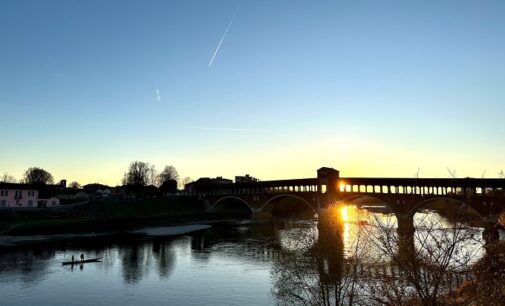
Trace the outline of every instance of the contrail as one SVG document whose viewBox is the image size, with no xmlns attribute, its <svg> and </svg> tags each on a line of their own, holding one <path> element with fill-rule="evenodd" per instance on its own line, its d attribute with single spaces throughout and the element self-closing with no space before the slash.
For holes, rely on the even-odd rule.
<svg viewBox="0 0 505 306">
<path fill-rule="evenodd" d="M 211 67 L 216 56 L 219 51 L 220 48 L 231 26 L 232 25 L 237 14 L 238 8 L 237 8 L 224 33 L 221 38 L 217 47 L 215 50 L 211 59 L 208 66 Z"/>
<path fill-rule="evenodd" d="M 240 132 L 264 132 L 269 130 L 259 129 L 249 129 L 237 128 L 217 127 L 194 126 L 186 126 L 184 125 L 180 127 L 192 129 L 207 130 L 225 131 Z"/>
</svg>

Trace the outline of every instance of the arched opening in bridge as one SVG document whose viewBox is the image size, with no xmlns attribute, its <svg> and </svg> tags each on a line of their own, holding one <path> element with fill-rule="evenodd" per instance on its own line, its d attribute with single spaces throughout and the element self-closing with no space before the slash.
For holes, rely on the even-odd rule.
<svg viewBox="0 0 505 306">
<path fill-rule="evenodd" d="M 431 264 L 440 264 L 438 261 L 442 255 L 448 256 L 449 265 L 457 265 L 465 262 L 469 263 L 480 256 L 484 244 L 477 241 L 484 241 L 483 231 L 475 229 L 484 226 L 483 212 L 479 212 L 478 210 L 462 200 L 440 196 L 423 201 L 419 203 L 414 207 L 413 224 L 414 228 L 413 239 L 415 244 L 416 254 L 421 258 L 428 258 L 435 261 Z M 452 250 L 459 250 L 453 254 Z"/>
<path fill-rule="evenodd" d="M 237 197 L 230 196 L 225 198 L 221 199 L 214 204 L 211 209 L 212 212 L 220 215 L 225 217 L 246 218 L 252 218 L 252 211 L 248 204 L 243 200 Z"/>
<path fill-rule="evenodd" d="M 392 213 L 392 210 L 387 202 L 374 195 L 364 194 L 360 195 L 351 196 L 341 201 L 345 204 L 355 205 L 357 209 L 363 209 L 368 211 L 372 213 Z"/>
<path fill-rule="evenodd" d="M 273 219 L 296 218 L 315 218 L 316 213 L 312 205 L 308 201 L 307 199 L 298 196 L 292 195 L 279 195 L 269 200 L 261 207 L 260 212 L 263 214 L 267 214 L 271 215 Z"/>
<path fill-rule="evenodd" d="M 432 198 L 421 202 L 414 208 L 416 214 L 425 214 L 432 213 L 440 215 L 445 220 L 442 222 L 455 223 L 464 223 L 470 226 L 478 226 L 485 212 L 479 212 L 466 203 L 455 199 L 442 197 Z"/>
</svg>

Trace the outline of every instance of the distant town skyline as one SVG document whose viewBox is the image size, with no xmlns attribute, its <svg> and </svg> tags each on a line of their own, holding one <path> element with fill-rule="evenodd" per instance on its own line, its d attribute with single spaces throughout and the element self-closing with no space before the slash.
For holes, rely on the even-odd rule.
<svg viewBox="0 0 505 306">
<path fill-rule="evenodd" d="M 340 1 L 85 1 L 0 1 L 0 128 L 3 132 L 0 148 L 0 174 L 6 172 L 19 179 L 28 167 L 41 167 L 52 173 L 55 179 L 88 183 L 119 184 L 130 162 L 137 160 L 154 164 L 159 171 L 166 165 L 174 165 L 182 177 L 233 177 L 247 173 L 262 180 L 315 176 L 318 167 L 327 166 L 340 170 L 344 176 L 412 177 L 418 172 L 421 177 L 449 177 L 448 168 L 460 177 L 496 177 L 504 167 L 505 61 L 505 3 L 498 1 L 425 1 L 421 2 L 385 1 L 344 2 Z"/>
</svg>

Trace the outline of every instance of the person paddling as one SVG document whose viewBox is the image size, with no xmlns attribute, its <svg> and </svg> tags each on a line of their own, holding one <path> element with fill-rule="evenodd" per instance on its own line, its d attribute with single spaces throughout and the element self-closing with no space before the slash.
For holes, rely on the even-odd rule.
<svg viewBox="0 0 505 306">
<path fill-rule="evenodd" d="M 81 262 L 85 261 L 84 260 L 84 255 L 85 254 L 81 253 L 80 258 L 81 258 Z"/>
</svg>

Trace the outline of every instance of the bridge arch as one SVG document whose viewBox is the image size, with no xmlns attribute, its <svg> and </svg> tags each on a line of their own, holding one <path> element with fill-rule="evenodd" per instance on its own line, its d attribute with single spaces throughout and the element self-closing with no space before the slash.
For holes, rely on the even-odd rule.
<svg viewBox="0 0 505 306">
<path fill-rule="evenodd" d="M 449 209 L 454 209 L 454 207 L 463 207 L 467 210 L 468 216 L 473 216 L 481 221 L 485 219 L 485 216 L 476 209 L 472 204 L 467 202 L 462 199 L 457 199 L 452 197 L 442 196 L 438 196 L 426 198 L 421 198 L 415 195 L 403 195 L 393 194 L 389 195 L 371 194 L 355 194 L 341 200 L 342 202 L 346 202 L 354 204 L 358 206 L 369 204 L 370 205 L 381 204 L 387 207 L 391 212 L 400 214 L 406 216 L 413 216 L 424 208 L 439 208 L 434 206 L 430 206 L 438 201 L 446 203 L 450 205 Z M 368 200 L 368 203 L 360 203 L 360 199 Z"/>
<path fill-rule="evenodd" d="M 278 200 L 289 199 L 294 199 L 303 204 L 306 209 L 315 214 L 316 210 L 313 204 L 317 205 L 317 203 L 312 203 L 312 204 L 306 199 L 304 197 L 293 194 L 280 194 L 272 197 L 267 200 L 257 211 L 261 213 L 266 213 L 271 214 L 274 209 L 276 208 L 277 202 Z"/>
<path fill-rule="evenodd" d="M 225 196 L 221 198 L 220 198 L 216 201 L 210 205 L 209 210 L 211 211 L 215 211 L 219 206 L 221 204 L 225 203 L 226 201 L 233 200 L 238 201 L 244 204 L 245 204 L 251 213 L 253 213 L 254 210 L 248 202 L 240 197 L 236 196 Z"/>
<path fill-rule="evenodd" d="M 366 198 L 373 199 L 375 200 L 384 202 L 384 204 L 387 204 L 385 200 L 380 197 L 379 195 L 373 194 L 369 194 L 363 193 L 365 194 L 357 194 L 351 195 L 339 201 L 346 202 L 353 202 L 353 203 L 357 200 Z"/>
<path fill-rule="evenodd" d="M 401 200 L 396 200 L 390 199 L 386 197 L 383 197 L 379 194 L 354 194 L 356 195 L 351 195 L 339 201 L 340 202 L 351 203 L 357 206 L 363 206 L 368 204 L 371 205 L 378 205 L 376 204 L 384 205 L 390 212 L 397 213 L 396 205 L 402 205 Z M 360 203 L 360 200 L 365 201 L 369 201 L 364 203 Z M 396 201 L 400 201 L 400 203 L 396 203 Z"/>
<path fill-rule="evenodd" d="M 430 208 L 430 204 L 433 204 L 437 202 L 444 202 L 447 204 L 449 204 L 451 209 L 455 209 L 454 205 L 458 205 L 457 209 L 464 207 L 469 214 L 480 220 L 484 220 L 486 218 L 482 214 L 477 211 L 471 204 L 461 200 L 449 197 L 433 197 L 421 201 L 412 207 L 412 215 L 418 212 L 424 208 Z M 431 208 L 435 208 L 432 205 Z"/>
</svg>

